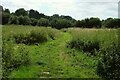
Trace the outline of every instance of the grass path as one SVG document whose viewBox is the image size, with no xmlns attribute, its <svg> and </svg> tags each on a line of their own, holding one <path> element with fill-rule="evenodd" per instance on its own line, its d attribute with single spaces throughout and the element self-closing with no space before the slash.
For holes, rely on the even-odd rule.
<svg viewBox="0 0 120 80">
<path fill-rule="evenodd" d="M 31 60 L 31 64 L 27 66 L 22 66 L 12 72 L 11 73 L 9 76 L 11 78 L 78 78 L 76 77 L 81 78 L 89 78 L 98 77 L 95 73 L 95 72 L 92 65 L 94 63 L 91 63 L 93 59 L 86 56 L 85 54 L 78 52 L 77 51 L 66 48 L 66 44 L 71 37 L 72 36 L 68 33 L 66 33 L 64 32 L 62 37 L 59 38 L 55 40 L 53 40 L 44 44 L 36 46 L 25 46 L 29 48 L 30 52 Z"/>
<path fill-rule="evenodd" d="M 34 77 L 38 78 L 37 77 L 41 78 L 50 77 L 63 77 L 63 71 L 64 73 L 63 69 L 66 70 L 67 70 L 66 64 L 64 58 L 63 52 L 65 48 L 66 43 L 71 37 L 70 38 L 70 34 L 67 33 L 63 33 L 63 36 L 60 38 L 56 40 L 52 40 L 51 42 L 47 42 L 46 44 L 37 46 L 26 46 L 30 48 L 30 52 L 32 53 L 30 53 L 32 60 L 30 61 L 32 61 L 31 65 L 27 66 L 22 66 L 16 70 L 15 70 L 11 73 L 9 77 L 14 77 L 19 78 L 23 77 L 24 78 L 30 77 L 30 78 Z"/>
</svg>

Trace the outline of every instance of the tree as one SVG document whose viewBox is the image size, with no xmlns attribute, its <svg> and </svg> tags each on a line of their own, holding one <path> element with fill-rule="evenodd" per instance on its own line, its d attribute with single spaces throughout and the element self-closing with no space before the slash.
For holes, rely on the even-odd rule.
<svg viewBox="0 0 120 80">
<path fill-rule="evenodd" d="M 59 14 L 55 14 L 51 17 L 59 19 L 60 18 Z"/>
<path fill-rule="evenodd" d="M 47 26 L 45 27 L 49 26 L 49 20 L 44 18 L 43 18 L 39 19 L 39 20 L 37 24 L 39 26 Z"/>
<path fill-rule="evenodd" d="M 21 9 L 17 9 L 15 12 L 16 17 L 17 16 L 22 16 L 20 15 L 24 16 L 27 16 L 28 14 L 28 12 L 23 8 L 19 8 Z"/>
<path fill-rule="evenodd" d="M 30 10 L 29 11 L 29 17 L 31 18 L 40 19 L 39 14 L 39 12 L 32 9 Z"/>
<path fill-rule="evenodd" d="M 82 27 L 82 22 L 79 20 L 75 22 L 75 27 Z"/>
<path fill-rule="evenodd" d="M 38 19 L 43 18 L 45 18 L 45 15 L 41 13 L 40 13 L 36 10 L 31 9 L 30 11 L 29 9 L 29 17 L 32 18 Z"/>
<path fill-rule="evenodd" d="M 31 21 L 29 17 L 27 16 L 20 16 L 18 17 L 19 23 L 19 25 L 30 25 Z"/>
<path fill-rule="evenodd" d="M 60 29 L 63 28 L 67 28 L 73 26 L 73 25 L 69 20 L 63 19 L 54 19 L 53 21 L 52 19 L 51 26 L 54 28 Z"/>
<path fill-rule="evenodd" d="M 81 20 L 81 27 L 86 28 L 86 21 L 85 20 Z"/>
<path fill-rule="evenodd" d="M 110 28 L 118 28 L 120 24 L 119 25 L 120 20 L 118 19 L 108 18 L 110 19 L 106 19 L 103 23 L 103 27 Z"/>
<path fill-rule="evenodd" d="M 31 24 L 32 26 L 36 26 L 38 21 L 37 19 L 33 18 L 31 18 Z"/>
<path fill-rule="evenodd" d="M 99 28 L 101 27 L 101 22 L 99 18 L 95 18 L 91 17 L 92 18 L 87 18 L 80 21 L 81 20 L 76 21 L 75 26 L 77 27 L 90 28 L 94 28 L 92 27 Z"/>
<path fill-rule="evenodd" d="M 6 9 L 3 11 L 10 14 L 10 10 L 8 9 Z"/>
<path fill-rule="evenodd" d="M 77 21 L 70 16 L 66 16 L 62 15 L 61 16 L 60 15 L 61 19 L 65 19 L 73 22 Z"/>
<path fill-rule="evenodd" d="M 12 15 L 9 20 L 8 24 L 19 24 L 18 17 L 13 15 Z"/>
<path fill-rule="evenodd" d="M 28 16 L 24 16 L 24 25 L 30 25 L 31 21 L 29 17 Z"/>
<path fill-rule="evenodd" d="M 101 27 L 101 22 L 99 18 L 93 18 L 93 17 L 89 19 L 89 28 L 94 28 L 92 27 L 99 28 Z"/>
<path fill-rule="evenodd" d="M 89 18 L 86 18 L 85 20 L 85 24 L 83 24 L 87 27 L 85 28 L 90 28 L 89 23 Z"/>
<path fill-rule="evenodd" d="M 18 18 L 19 22 L 19 25 L 24 25 L 24 17 L 23 16 L 19 16 Z"/>
<path fill-rule="evenodd" d="M 10 14 L 5 12 L 3 12 L 2 15 L 2 23 L 3 25 L 8 24 L 9 18 L 10 18 Z"/>
</svg>

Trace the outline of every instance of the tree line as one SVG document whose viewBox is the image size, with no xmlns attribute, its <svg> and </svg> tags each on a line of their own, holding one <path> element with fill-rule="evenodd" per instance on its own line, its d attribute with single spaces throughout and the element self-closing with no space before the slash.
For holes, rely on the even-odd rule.
<svg viewBox="0 0 120 80">
<path fill-rule="evenodd" d="M 82 20 L 76 20 L 70 16 L 61 15 L 61 17 L 59 14 L 55 14 L 51 16 L 44 15 L 43 13 L 39 13 L 37 10 L 29 9 L 31 10 L 26 10 L 23 8 L 19 8 L 21 9 L 18 9 L 14 12 L 12 13 L 11 14 L 9 9 L 2 9 L 2 13 L 1 12 L 0 14 L 2 14 L 2 21 L 2 25 L 10 24 L 23 25 L 41 26 L 46 26 L 44 27 L 50 26 L 54 28 L 60 29 L 63 28 L 75 27 L 86 28 L 104 28 L 102 27 L 107 28 L 120 28 L 120 19 L 116 18 L 108 18 L 105 20 L 101 20 L 98 18 L 93 17 L 89 18 L 86 18 Z"/>
</svg>

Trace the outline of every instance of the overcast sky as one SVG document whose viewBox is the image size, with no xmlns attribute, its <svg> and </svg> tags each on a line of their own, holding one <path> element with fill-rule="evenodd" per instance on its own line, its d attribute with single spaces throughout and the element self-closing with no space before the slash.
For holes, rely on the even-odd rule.
<svg viewBox="0 0 120 80">
<path fill-rule="evenodd" d="M 1 0 L 0 2 L 1 2 L 0 4 L 5 8 L 9 8 L 11 12 L 14 12 L 16 9 L 21 8 L 25 8 L 27 10 L 33 9 L 39 11 L 41 13 L 45 13 L 43 14 L 48 15 L 50 16 L 54 14 L 65 15 L 69 15 L 76 19 L 80 19 L 80 20 L 89 17 L 87 18 L 92 17 L 99 17 L 101 19 L 105 19 L 109 17 L 117 18 L 118 16 L 118 1 L 120 0 L 83 0 L 85 1 L 81 0 Z"/>
</svg>

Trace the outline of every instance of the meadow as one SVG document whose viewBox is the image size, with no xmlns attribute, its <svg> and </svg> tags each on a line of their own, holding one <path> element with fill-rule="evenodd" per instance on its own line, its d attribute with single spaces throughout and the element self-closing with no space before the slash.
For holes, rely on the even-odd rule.
<svg viewBox="0 0 120 80">
<path fill-rule="evenodd" d="M 108 29 L 82 28 L 66 28 L 59 30 L 49 27 L 28 26 L 10 25 L 4 25 L 2 28 L 2 38 L 3 42 L 2 49 L 2 65 L 3 73 L 2 77 L 5 78 L 119 78 L 120 72 L 119 68 L 120 66 L 120 48 L 119 44 L 120 34 L 120 30 L 118 29 Z"/>
</svg>

